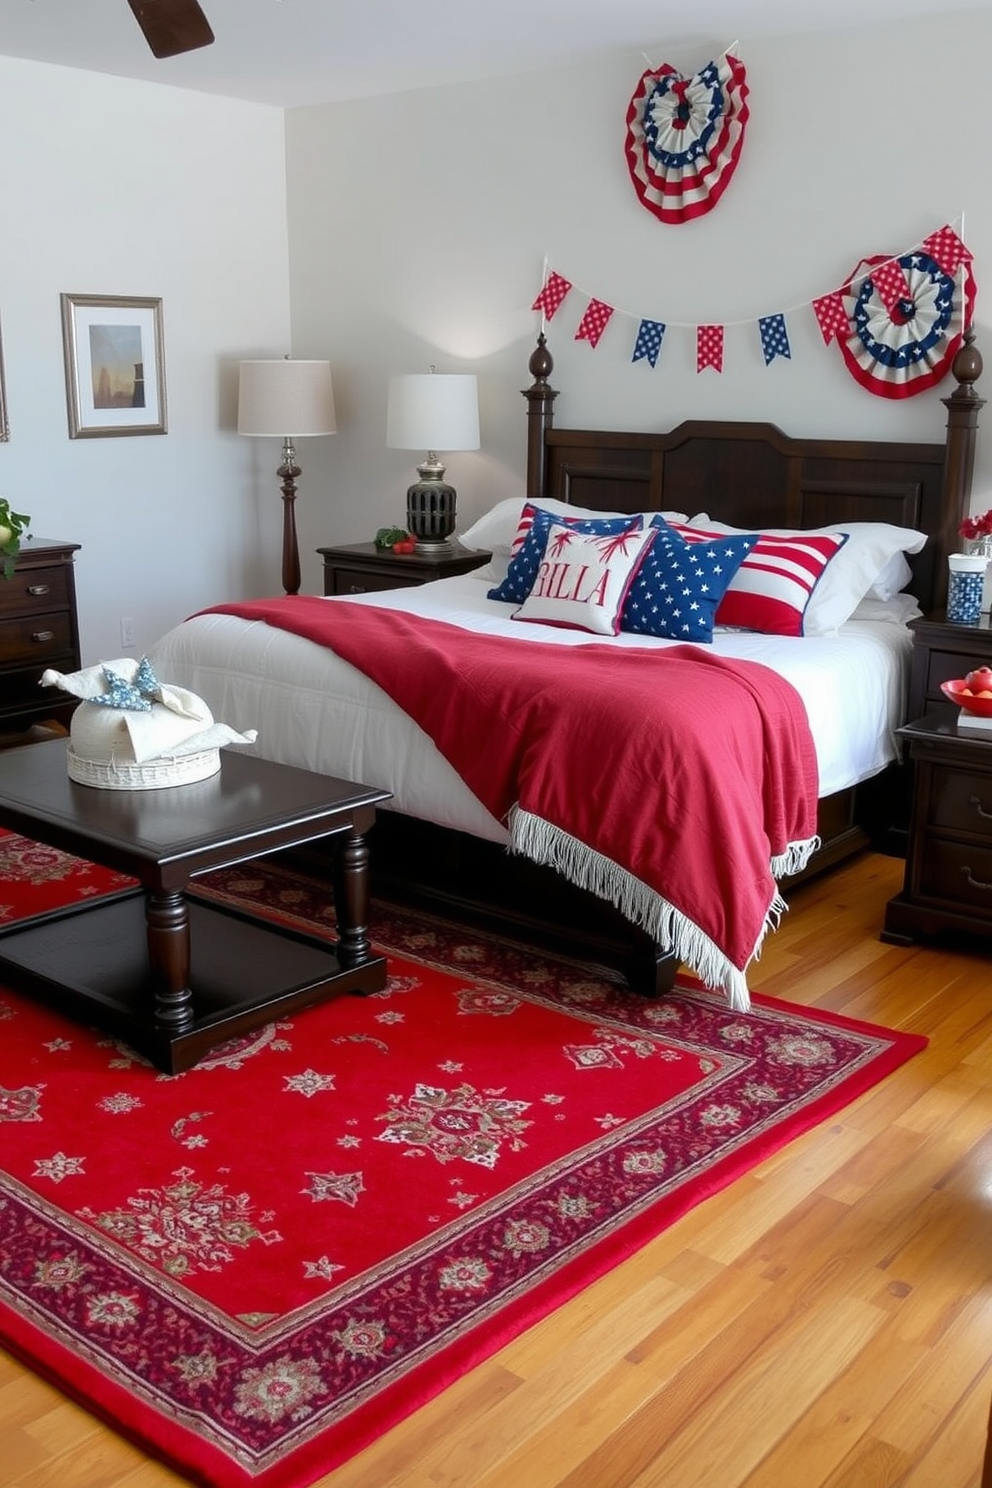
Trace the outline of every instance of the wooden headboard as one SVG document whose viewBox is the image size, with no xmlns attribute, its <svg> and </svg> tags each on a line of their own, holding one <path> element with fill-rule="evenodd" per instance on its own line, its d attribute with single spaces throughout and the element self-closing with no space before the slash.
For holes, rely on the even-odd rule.
<svg viewBox="0 0 992 1488">
<path fill-rule="evenodd" d="M 528 404 L 527 496 L 554 498 L 592 509 L 617 511 L 676 510 L 692 515 L 701 512 L 737 526 L 808 528 L 855 521 L 881 521 L 926 532 L 930 539 L 920 554 L 910 559 L 915 574 L 912 588 L 924 612 L 944 605 L 947 586 L 947 553 L 960 549 L 959 522 L 969 509 L 979 413 L 984 404 L 975 387 L 983 362 L 969 329 L 952 363 L 955 390 L 943 401 L 949 413 L 944 444 L 791 438 L 770 423 L 700 420 L 686 421 L 667 434 L 555 429 L 552 416 L 557 392 L 548 382 L 554 367 L 543 333 L 529 361 L 533 385 L 523 392 Z"/>
</svg>

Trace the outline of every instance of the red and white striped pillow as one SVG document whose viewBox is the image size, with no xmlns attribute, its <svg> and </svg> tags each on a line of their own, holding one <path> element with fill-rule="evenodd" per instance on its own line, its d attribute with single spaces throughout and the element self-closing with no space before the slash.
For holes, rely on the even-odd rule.
<svg viewBox="0 0 992 1488">
<path fill-rule="evenodd" d="M 816 534 L 796 532 L 788 535 L 761 533 L 732 579 L 716 611 L 713 623 L 717 625 L 788 636 L 803 636 L 806 611 L 814 592 L 828 565 L 848 540 L 844 532 Z M 692 526 L 673 524 L 675 530 L 688 542 L 715 541 L 730 529 L 704 526 L 697 523 Z"/>
</svg>

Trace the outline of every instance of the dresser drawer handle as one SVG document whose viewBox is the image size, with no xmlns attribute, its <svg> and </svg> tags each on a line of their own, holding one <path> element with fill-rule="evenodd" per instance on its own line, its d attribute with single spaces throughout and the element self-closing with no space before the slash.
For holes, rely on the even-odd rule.
<svg viewBox="0 0 992 1488">
<path fill-rule="evenodd" d="M 26 592 L 33 597 L 40 597 L 50 594 L 50 586 L 46 584 L 29 585 Z"/>
<path fill-rule="evenodd" d="M 348 592 L 354 594 L 361 594 L 367 592 L 365 585 L 354 583 L 350 585 Z"/>
<path fill-rule="evenodd" d="M 992 820 L 992 812 L 984 809 L 980 797 L 976 795 L 969 796 L 969 804 L 974 807 L 979 817 L 985 820 Z"/>
<path fill-rule="evenodd" d="M 31 637 L 32 641 L 37 642 L 46 642 L 51 641 L 54 637 L 54 632 L 50 630 L 34 632 Z"/>
<path fill-rule="evenodd" d="M 988 891 L 992 891 L 992 883 L 979 880 L 974 877 L 969 866 L 963 866 L 960 870 L 961 874 L 966 880 L 970 886 Z"/>
</svg>

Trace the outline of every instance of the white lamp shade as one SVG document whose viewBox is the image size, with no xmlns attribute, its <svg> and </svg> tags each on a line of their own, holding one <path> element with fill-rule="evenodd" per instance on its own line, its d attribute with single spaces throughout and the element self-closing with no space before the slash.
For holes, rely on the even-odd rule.
<svg viewBox="0 0 992 1488">
<path fill-rule="evenodd" d="M 240 363 L 238 429 L 241 434 L 286 438 L 331 434 L 337 431 L 330 365 L 328 361 L 283 359 L 275 360 L 247 360 Z"/>
<path fill-rule="evenodd" d="M 387 447 L 394 448 L 439 451 L 474 450 L 480 448 L 477 383 L 475 375 L 426 373 L 396 376 L 390 379 L 387 418 Z"/>
</svg>

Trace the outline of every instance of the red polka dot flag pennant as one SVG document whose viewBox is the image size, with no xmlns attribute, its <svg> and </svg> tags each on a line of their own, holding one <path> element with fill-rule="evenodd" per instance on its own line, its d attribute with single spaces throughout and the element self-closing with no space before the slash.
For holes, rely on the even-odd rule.
<svg viewBox="0 0 992 1488">
<path fill-rule="evenodd" d="M 632 183 L 643 206 L 666 223 L 682 223 L 711 211 L 734 174 L 740 156 L 748 114 L 746 77 L 743 63 L 730 49 L 691 77 L 685 77 L 669 64 L 643 73 L 628 106 L 625 152 Z"/>
<path fill-rule="evenodd" d="M 712 325 L 702 325 L 697 328 L 697 359 L 696 368 L 697 374 L 710 367 L 721 373 L 723 368 L 724 326 Z"/>
<path fill-rule="evenodd" d="M 532 310 L 541 310 L 545 318 L 550 322 L 573 286 L 570 282 L 557 272 L 552 272 L 547 278 L 544 286 L 532 305 Z"/>
<path fill-rule="evenodd" d="M 848 322 L 843 297 L 840 291 L 835 290 L 828 294 L 813 300 L 812 305 L 825 344 L 829 345 L 835 337 L 840 338 L 848 332 Z"/>
<path fill-rule="evenodd" d="M 596 298 L 590 300 L 574 338 L 576 340 L 587 340 L 594 349 L 614 312 L 613 307 Z"/>
<path fill-rule="evenodd" d="M 890 317 L 896 313 L 899 306 L 910 298 L 910 291 L 902 265 L 898 259 L 890 259 L 878 264 L 872 275 L 875 290 Z"/>
</svg>

